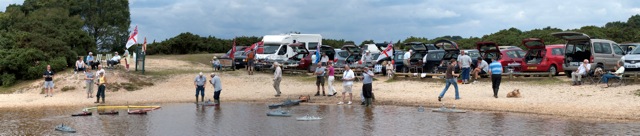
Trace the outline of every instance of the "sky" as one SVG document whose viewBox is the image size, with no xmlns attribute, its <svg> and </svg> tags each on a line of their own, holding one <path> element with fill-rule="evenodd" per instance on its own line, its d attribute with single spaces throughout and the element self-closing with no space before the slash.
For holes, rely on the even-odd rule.
<svg viewBox="0 0 640 136">
<path fill-rule="evenodd" d="M 588 25 L 603 26 L 608 22 L 619 21 L 626 22 L 629 17 L 640 13 L 640 1 L 634 0 L 608 0 L 604 1 L 596 0 L 130 0 L 131 30 L 137 25 L 139 30 L 139 37 L 146 37 L 151 41 L 161 41 L 175 36 L 184 32 L 189 32 L 203 36 L 214 36 L 220 38 L 230 39 L 237 36 L 258 36 L 296 32 L 311 34 L 321 34 L 323 38 L 353 40 L 356 44 L 366 40 L 374 40 L 378 42 L 403 40 L 410 36 L 433 38 L 448 35 L 456 35 L 464 37 L 479 37 L 512 27 L 525 31 L 549 26 L 564 29 L 573 29 Z M 21 4 L 24 0 L 0 0 L 0 6 L 5 7 L 10 4 L 15 3 Z M 0 8 L 3 12 L 6 8 Z"/>
</svg>

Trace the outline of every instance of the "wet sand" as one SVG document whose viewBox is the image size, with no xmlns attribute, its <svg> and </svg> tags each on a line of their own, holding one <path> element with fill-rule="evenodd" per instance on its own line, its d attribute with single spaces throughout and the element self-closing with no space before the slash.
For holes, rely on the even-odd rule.
<svg viewBox="0 0 640 136">
<path fill-rule="evenodd" d="M 486 78 L 475 84 L 459 84 L 461 100 L 454 100 L 454 89 L 452 85 L 441 103 L 436 98 L 445 86 L 443 79 L 414 80 L 396 80 L 388 82 L 386 77 L 377 76 L 373 84 L 373 88 L 376 99 L 374 104 L 395 105 L 403 105 L 437 107 L 443 103 L 448 106 L 455 105 L 460 109 L 483 111 L 498 111 L 552 115 L 582 118 L 636 120 L 640 120 L 640 98 L 634 94 L 640 85 L 635 84 L 617 87 L 604 88 L 593 85 L 569 86 L 567 77 L 555 77 L 559 79 L 545 82 L 538 79 L 511 81 L 504 79 L 499 94 L 499 98 L 493 98 L 490 81 Z M 273 74 L 257 72 L 253 75 L 247 75 L 245 70 L 227 71 L 220 73 L 223 90 L 221 96 L 221 102 L 278 102 L 287 98 L 296 99 L 302 95 L 311 95 L 311 104 L 327 104 L 334 105 L 341 100 L 341 97 L 313 96 L 316 92 L 315 77 L 308 75 L 285 75 L 281 84 L 282 96 L 274 98 L 275 92 L 272 86 Z M 195 88 L 193 81 L 198 71 L 203 71 L 207 75 L 212 71 L 207 65 L 191 63 L 177 60 L 153 59 L 148 59 L 147 72 L 172 71 L 194 71 L 187 74 L 170 74 L 158 79 L 151 80 L 155 85 L 145 87 L 140 90 L 128 91 L 121 89 L 115 92 L 106 91 L 106 100 L 108 105 L 138 104 L 143 105 L 151 104 L 185 102 L 195 102 Z M 58 106 L 90 106 L 94 105 L 95 98 L 88 99 L 84 90 L 84 82 L 72 76 L 72 72 L 67 71 L 60 74 L 56 79 L 56 92 L 54 96 L 45 98 L 41 91 L 42 81 L 38 80 L 18 88 L 14 94 L 0 94 L 0 108 L 32 108 Z M 106 70 L 111 82 L 127 82 L 126 75 L 130 74 L 121 69 Z M 354 97 L 353 104 L 360 104 L 360 91 L 362 86 L 362 82 L 355 82 L 353 87 Z M 506 94 L 513 89 L 520 89 L 523 98 L 506 98 Z M 210 84 L 205 87 L 205 98 L 212 99 L 213 92 Z M 75 90 L 60 92 L 62 86 L 76 86 Z M 342 90 L 342 83 L 338 81 L 333 85 L 338 91 L 339 96 Z"/>
</svg>

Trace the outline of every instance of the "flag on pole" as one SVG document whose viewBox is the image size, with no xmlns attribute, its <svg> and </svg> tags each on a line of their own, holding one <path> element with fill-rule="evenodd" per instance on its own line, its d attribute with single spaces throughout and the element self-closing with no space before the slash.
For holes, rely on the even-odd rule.
<svg viewBox="0 0 640 136">
<path fill-rule="evenodd" d="M 234 38 L 231 51 L 229 55 L 229 58 L 233 59 L 236 57 L 234 55 L 236 51 L 236 39 Z"/>
<path fill-rule="evenodd" d="M 261 45 L 264 43 L 261 41 L 256 43 L 255 43 L 250 46 L 250 47 L 245 49 L 245 53 L 249 52 L 252 48 L 255 52 L 253 53 L 257 52 L 259 45 Z"/>
<path fill-rule="evenodd" d="M 137 43 L 137 38 L 138 32 L 137 25 L 134 30 L 130 35 L 126 44 L 126 49 L 130 48 L 133 45 Z"/>
<path fill-rule="evenodd" d="M 386 58 L 386 57 L 390 57 L 392 61 L 394 60 L 393 49 L 393 44 L 390 42 L 386 48 L 382 53 L 377 59 L 377 61 L 379 61 Z"/>
<path fill-rule="evenodd" d="M 321 50 L 320 49 L 321 45 L 317 45 L 316 52 L 315 54 L 316 58 L 315 63 L 319 63 L 321 59 L 322 56 L 320 56 L 320 52 Z"/>
</svg>

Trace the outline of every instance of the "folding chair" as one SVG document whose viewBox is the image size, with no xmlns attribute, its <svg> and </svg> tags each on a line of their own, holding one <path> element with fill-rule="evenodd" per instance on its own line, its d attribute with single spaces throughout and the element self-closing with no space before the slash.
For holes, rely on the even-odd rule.
<svg viewBox="0 0 640 136">
<path fill-rule="evenodd" d="M 106 58 L 105 56 L 102 61 L 105 62 L 102 64 L 107 64 L 107 61 L 112 58 L 112 54 L 106 54 Z"/>
<path fill-rule="evenodd" d="M 96 58 L 93 59 L 95 60 L 93 61 L 98 62 L 102 63 L 103 54 L 97 54 Z"/>
<path fill-rule="evenodd" d="M 610 78 L 607 83 L 608 86 L 616 85 L 617 86 L 623 86 L 625 85 L 624 78 L 624 74 L 620 74 L 622 75 L 612 78 Z"/>
<path fill-rule="evenodd" d="M 600 81 L 601 80 L 603 75 L 604 75 L 604 72 L 601 67 L 600 69 L 599 67 L 597 68 L 594 69 L 596 70 L 591 70 L 582 78 L 585 79 L 588 84 L 595 84 L 597 85 Z"/>
</svg>

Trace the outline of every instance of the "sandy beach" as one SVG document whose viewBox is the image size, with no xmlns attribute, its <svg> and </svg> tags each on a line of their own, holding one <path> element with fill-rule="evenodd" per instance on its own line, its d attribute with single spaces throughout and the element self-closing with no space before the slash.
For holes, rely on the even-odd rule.
<svg viewBox="0 0 640 136">
<path fill-rule="evenodd" d="M 640 97 L 635 94 L 640 86 L 636 84 L 628 84 L 624 86 L 604 88 L 593 85 L 569 86 L 569 79 L 563 76 L 559 76 L 554 79 L 546 79 L 536 78 L 511 81 L 504 79 L 497 99 L 492 97 L 491 83 L 487 78 L 481 79 L 479 83 L 460 85 L 460 100 L 454 100 L 454 88 L 450 87 L 442 102 L 438 102 L 437 97 L 445 85 L 443 79 L 414 80 L 401 78 L 390 81 L 385 76 L 377 76 L 373 84 L 373 88 L 376 99 L 374 104 L 437 107 L 443 103 L 448 106 L 455 105 L 460 109 L 465 109 L 475 111 L 497 111 L 527 113 L 583 118 L 633 120 L 640 120 Z M 192 82 L 199 71 L 209 74 L 213 71 L 208 65 L 176 59 L 148 57 L 147 62 L 147 75 L 126 71 L 122 69 L 107 70 L 107 75 L 111 82 L 126 83 L 137 83 L 131 80 L 140 80 L 154 84 L 149 86 L 141 86 L 140 90 L 128 91 L 122 88 L 116 91 L 107 88 L 106 97 L 106 104 L 111 105 L 136 104 L 140 105 L 185 102 L 194 102 L 195 88 Z M 306 74 L 298 75 L 285 75 L 281 84 L 282 97 L 274 97 L 275 92 L 272 86 L 273 74 L 257 72 L 253 75 L 247 75 L 245 70 L 218 72 L 221 77 L 223 86 L 221 97 L 221 102 L 256 102 L 275 103 L 288 98 L 296 99 L 302 95 L 311 95 L 311 103 L 304 104 L 335 104 L 340 101 L 342 97 L 312 96 L 316 93 L 315 77 Z M 54 80 L 56 85 L 54 97 L 45 98 L 42 92 L 42 80 L 35 80 L 28 83 L 22 83 L 12 88 L 17 91 L 11 94 L 0 94 L 0 108 L 24 108 L 62 106 L 93 106 L 95 98 L 88 99 L 83 88 L 85 84 L 83 80 L 74 76 L 72 71 L 59 72 Z M 354 87 L 354 104 L 359 105 L 362 82 L 355 82 Z M 523 98 L 506 98 L 506 94 L 513 89 L 520 89 Z M 211 85 L 207 85 L 205 91 L 207 99 L 212 99 L 213 92 Z M 333 86 L 338 90 L 339 94 L 342 90 L 342 84 L 339 80 Z M 64 86 L 74 87 L 76 89 L 60 92 Z"/>
</svg>

